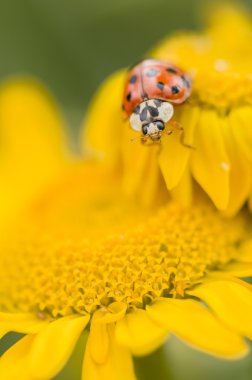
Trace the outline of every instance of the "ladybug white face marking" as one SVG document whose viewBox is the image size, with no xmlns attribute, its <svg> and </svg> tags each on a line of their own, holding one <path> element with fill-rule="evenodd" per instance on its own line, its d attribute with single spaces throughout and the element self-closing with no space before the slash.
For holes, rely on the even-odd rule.
<svg viewBox="0 0 252 380">
<path fill-rule="evenodd" d="M 133 112 L 130 117 L 130 122 L 132 129 L 139 132 L 142 131 L 144 135 L 148 135 L 153 139 L 158 139 L 161 135 L 161 131 L 165 128 L 165 124 L 172 118 L 174 111 L 173 105 L 168 102 L 155 99 L 150 99 L 143 102 L 137 106 Z"/>
<path fill-rule="evenodd" d="M 142 121 L 140 119 L 139 113 L 133 112 L 130 117 L 130 122 L 132 129 L 138 132 L 140 132 L 142 127 Z"/>
<path fill-rule="evenodd" d="M 173 104 L 171 104 L 167 102 L 162 102 L 161 106 L 159 108 L 159 117 L 163 122 L 167 123 L 172 117 L 174 113 L 174 109 L 172 105 Z"/>
</svg>

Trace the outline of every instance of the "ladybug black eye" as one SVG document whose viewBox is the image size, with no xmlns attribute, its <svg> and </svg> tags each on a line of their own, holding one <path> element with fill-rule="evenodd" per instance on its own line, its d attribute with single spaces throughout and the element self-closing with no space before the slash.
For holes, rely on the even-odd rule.
<svg viewBox="0 0 252 380">
<path fill-rule="evenodd" d="M 156 125 L 159 130 L 164 130 L 165 127 L 163 122 L 162 121 L 158 121 L 157 120 Z"/>
<path fill-rule="evenodd" d="M 142 131 L 145 136 L 148 132 L 148 128 L 147 125 L 143 125 L 142 130 Z"/>
</svg>

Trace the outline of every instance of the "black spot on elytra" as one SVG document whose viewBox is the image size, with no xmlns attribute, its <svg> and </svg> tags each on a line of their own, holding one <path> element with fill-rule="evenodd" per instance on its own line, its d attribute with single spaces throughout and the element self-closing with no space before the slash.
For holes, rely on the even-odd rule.
<svg viewBox="0 0 252 380">
<path fill-rule="evenodd" d="M 153 117 L 157 117 L 159 114 L 158 109 L 152 106 L 147 105 L 148 110 L 151 116 Z"/>
<path fill-rule="evenodd" d="M 157 107 L 160 107 L 162 103 L 162 101 L 158 99 L 155 99 L 154 102 Z"/>
<path fill-rule="evenodd" d="M 181 78 L 186 87 L 189 88 L 191 87 L 190 81 L 184 76 L 182 74 Z"/>
<path fill-rule="evenodd" d="M 145 121 L 147 118 L 147 107 L 143 107 L 145 108 L 143 109 L 140 115 L 140 119 L 141 121 Z"/>
<path fill-rule="evenodd" d="M 137 79 L 138 79 L 137 75 L 133 75 L 130 79 L 129 82 L 132 84 L 136 83 Z"/>
<path fill-rule="evenodd" d="M 174 69 L 170 67 L 166 69 L 166 71 L 173 74 L 177 74 L 177 71 Z"/>
<path fill-rule="evenodd" d="M 155 85 L 162 91 L 163 91 L 165 84 L 163 82 L 159 82 Z"/>
<path fill-rule="evenodd" d="M 135 114 L 139 114 L 140 110 L 140 105 L 139 105 L 135 107 L 134 112 Z"/>
<path fill-rule="evenodd" d="M 172 94 L 178 94 L 180 90 L 178 86 L 172 86 L 171 89 Z"/>
<path fill-rule="evenodd" d="M 150 69 L 146 72 L 146 76 L 151 77 L 153 77 L 157 75 L 158 74 L 158 70 L 153 68 Z"/>
<path fill-rule="evenodd" d="M 127 101 L 130 102 L 131 98 L 131 93 L 129 92 L 126 97 Z"/>
</svg>

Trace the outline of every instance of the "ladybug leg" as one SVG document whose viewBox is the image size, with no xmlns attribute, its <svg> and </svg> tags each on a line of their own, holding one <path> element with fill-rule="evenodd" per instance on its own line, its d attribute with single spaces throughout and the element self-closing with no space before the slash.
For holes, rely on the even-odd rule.
<svg viewBox="0 0 252 380">
<path fill-rule="evenodd" d="M 122 121 L 126 123 L 127 122 L 129 117 L 128 116 L 124 111 L 122 114 Z"/>
<path fill-rule="evenodd" d="M 176 121 L 172 120 L 170 122 L 173 127 L 179 131 L 180 131 L 180 143 L 185 147 L 190 149 L 194 149 L 196 148 L 191 145 L 186 143 L 185 144 L 184 138 L 185 140 L 185 134 L 184 129 L 180 123 Z"/>
<path fill-rule="evenodd" d="M 173 132 L 173 130 L 168 130 L 164 132 L 168 135 L 171 135 Z"/>
<path fill-rule="evenodd" d="M 148 138 L 147 136 L 141 136 L 140 139 L 143 145 L 144 144 L 147 142 Z"/>
<path fill-rule="evenodd" d="M 190 98 L 186 100 L 186 104 L 193 105 L 193 103 Z"/>
<path fill-rule="evenodd" d="M 184 139 L 185 137 L 184 129 L 182 128 L 180 136 L 180 143 L 185 147 L 190 149 L 194 149 L 195 151 L 195 147 L 189 144 L 185 143 Z"/>
<path fill-rule="evenodd" d="M 145 143 L 147 141 L 147 137 L 145 136 L 139 136 L 141 137 L 136 137 L 130 138 L 131 143 L 132 142 L 138 140 L 139 140 L 143 143 Z"/>
</svg>

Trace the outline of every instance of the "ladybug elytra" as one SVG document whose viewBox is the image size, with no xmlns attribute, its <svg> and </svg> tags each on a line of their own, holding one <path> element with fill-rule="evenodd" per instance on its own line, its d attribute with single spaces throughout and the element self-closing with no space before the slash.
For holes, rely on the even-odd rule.
<svg viewBox="0 0 252 380">
<path fill-rule="evenodd" d="M 165 128 L 165 124 L 171 120 L 174 113 L 174 109 L 173 105 L 179 105 L 185 102 L 190 95 L 191 91 L 191 80 L 185 72 L 172 64 L 153 59 L 146 59 L 137 64 L 129 70 L 124 92 L 123 103 L 123 108 L 129 118 L 132 129 L 136 131 L 142 132 L 142 141 L 146 141 L 148 136 L 152 140 L 160 140 L 160 139 Z M 181 130 L 183 129 L 177 122 L 172 123 Z M 165 133 L 171 134 L 172 130 Z"/>
</svg>

